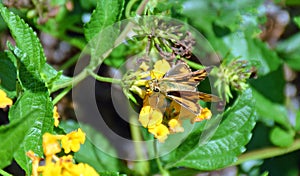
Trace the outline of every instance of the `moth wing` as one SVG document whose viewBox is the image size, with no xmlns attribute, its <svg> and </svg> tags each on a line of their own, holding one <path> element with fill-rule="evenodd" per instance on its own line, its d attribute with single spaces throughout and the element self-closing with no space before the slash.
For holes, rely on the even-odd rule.
<svg viewBox="0 0 300 176">
<path fill-rule="evenodd" d="M 206 102 L 217 102 L 221 101 L 219 97 L 216 96 L 211 94 L 207 94 L 202 92 L 190 91 L 169 91 L 166 96 L 192 112 L 196 115 L 197 115 L 200 113 L 201 107 L 198 103 L 199 100 L 202 100 Z"/>
<path fill-rule="evenodd" d="M 160 82 L 160 86 L 161 90 L 165 95 L 166 93 L 164 92 L 175 91 L 196 91 L 196 87 L 193 85 L 191 85 L 185 82 L 178 82 L 166 80 L 161 80 Z"/>
<path fill-rule="evenodd" d="M 182 74 L 187 74 L 191 72 L 191 71 L 187 64 L 183 63 L 178 63 L 167 72 L 164 77 L 171 77 Z"/>
<path fill-rule="evenodd" d="M 167 92 L 167 97 L 173 100 L 186 109 L 190 111 L 194 114 L 197 115 L 201 112 L 201 108 L 199 104 L 198 103 L 199 98 L 198 97 L 197 92 L 189 91 L 171 91 Z"/>
<path fill-rule="evenodd" d="M 178 65 L 177 65 L 172 69 L 168 72 L 167 72 L 162 80 L 165 81 L 180 83 L 188 85 L 195 87 L 199 84 L 200 81 L 204 80 L 207 76 L 212 67 L 208 67 L 204 69 L 199 70 L 192 72 L 191 71 L 186 64 L 180 64 Z"/>
<path fill-rule="evenodd" d="M 197 92 L 199 99 L 204 101 L 207 102 L 220 102 L 221 100 L 220 98 L 214 95 L 201 92 Z"/>
</svg>

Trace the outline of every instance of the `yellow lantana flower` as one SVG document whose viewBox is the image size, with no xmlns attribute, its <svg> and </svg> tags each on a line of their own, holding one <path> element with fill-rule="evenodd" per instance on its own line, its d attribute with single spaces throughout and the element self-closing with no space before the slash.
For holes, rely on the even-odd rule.
<svg viewBox="0 0 300 176">
<path fill-rule="evenodd" d="M 69 153 L 71 151 L 75 152 L 79 151 L 80 147 L 80 144 L 83 144 L 85 140 L 85 132 L 84 134 L 80 128 L 76 131 L 74 131 L 62 137 L 61 143 L 63 148 L 64 148 L 65 153 Z"/>
<path fill-rule="evenodd" d="M 184 132 L 184 128 L 182 127 L 180 122 L 176 119 L 171 119 L 168 123 L 170 131 L 171 132 L 173 133 Z"/>
<path fill-rule="evenodd" d="M 61 144 L 65 150 L 65 151 L 70 152 L 71 150 L 75 152 L 79 150 L 81 144 L 83 144 L 85 140 L 85 132 L 84 134 L 80 128 L 77 130 L 65 135 L 53 135 L 49 133 L 45 133 L 43 136 L 43 146 L 45 158 L 45 161 L 43 165 L 39 165 L 42 159 L 36 156 L 33 151 L 27 151 L 27 155 L 32 161 L 32 176 L 41 176 L 39 175 L 48 176 L 54 176 L 52 175 L 59 176 L 97 176 L 99 175 L 92 167 L 87 164 L 82 163 L 76 164 L 74 163 L 73 156 L 71 155 L 59 157 L 55 154 L 61 151 L 59 141 L 61 141 Z"/>
<path fill-rule="evenodd" d="M 76 165 L 73 165 L 72 168 L 72 172 L 74 172 L 78 174 L 78 176 L 96 176 L 100 175 L 95 171 L 95 169 L 89 165 L 85 163 L 80 163 Z"/>
<path fill-rule="evenodd" d="M 145 106 L 143 107 L 142 108 L 140 112 L 139 119 L 139 120 L 144 127 L 146 127 L 151 128 L 156 126 L 160 124 L 161 124 L 163 118 L 163 114 L 159 111 L 160 110 L 154 109 L 150 106 Z"/>
<path fill-rule="evenodd" d="M 54 124 L 55 127 L 58 127 L 59 123 L 59 120 L 58 120 L 60 117 L 59 113 L 57 111 L 57 106 L 54 106 L 53 112 Z"/>
<path fill-rule="evenodd" d="M 26 154 L 32 161 L 32 176 L 38 176 L 38 173 L 39 163 L 41 159 L 42 158 L 37 157 L 34 152 L 30 150 L 30 152 L 29 150 Z"/>
<path fill-rule="evenodd" d="M 206 107 L 202 109 L 201 110 L 200 116 L 199 114 L 198 116 L 194 118 L 194 122 L 198 122 L 204 120 L 210 119 L 212 115 L 211 111 Z"/>
<path fill-rule="evenodd" d="M 62 165 L 61 167 L 60 163 L 56 162 L 57 163 L 53 162 L 49 162 L 47 163 L 43 166 L 39 166 L 38 171 L 39 175 L 42 174 L 42 176 L 61 176 L 62 169 Z"/>
<path fill-rule="evenodd" d="M 58 137 L 55 135 L 53 135 L 49 133 L 45 133 L 43 136 L 43 148 L 44 154 L 46 157 L 49 156 L 55 155 L 55 154 L 60 152 L 61 150 L 61 149 L 60 145 L 58 141 Z"/>
<path fill-rule="evenodd" d="M 83 163 L 75 164 L 73 160 L 73 156 L 72 155 L 64 156 L 60 157 L 62 158 L 54 157 L 53 157 L 51 161 L 47 160 L 45 164 L 41 166 L 38 166 L 35 161 L 39 161 L 41 159 L 36 157 L 32 151 L 28 151 L 27 154 L 32 160 L 34 165 L 36 169 L 35 170 L 33 166 L 32 175 L 33 176 L 37 176 L 41 175 L 46 176 L 93 176 L 99 176 L 99 174 L 92 167 L 87 164 Z"/>
<path fill-rule="evenodd" d="M 160 143 L 161 142 L 163 143 L 167 138 L 168 134 L 170 134 L 169 130 L 165 125 L 161 124 L 158 125 L 152 128 L 148 128 L 148 131 L 154 135 L 154 137 L 158 139 Z"/>
<path fill-rule="evenodd" d="M 151 69 L 150 75 L 152 79 L 154 78 L 159 79 L 160 79 L 164 76 L 166 72 L 170 70 L 171 68 L 170 64 L 164 59 L 156 61 L 154 65 L 154 69 L 152 71 Z"/>
<path fill-rule="evenodd" d="M 11 106 L 13 102 L 10 98 L 8 98 L 6 93 L 2 90 L 0 88 L 0 108 L 5 108 L 7 106 Z"/>
</svg>

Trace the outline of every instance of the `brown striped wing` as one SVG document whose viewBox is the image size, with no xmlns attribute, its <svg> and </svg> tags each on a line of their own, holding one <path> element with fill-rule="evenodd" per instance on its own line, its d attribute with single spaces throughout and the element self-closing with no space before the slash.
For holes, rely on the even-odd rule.
<svg viewBox="0 0 300 176">
<path fill-rule="evenodd" d="M 207 77 L 208 73 L 211 69 L 211 67 L 210 67 L 192 72 L 189 68 L 185 63 L 180 63 L 176 65 L 166 73 L 161 82 L 167 82 L 175 84 L 181 84 L 188 85 L 194 87 L 196 87 L 199 83 L 199 82 L 203 80 Z"/>
<path fill-rule="evenodd" d="M 199 104 L 198 103 L 199 100 L 202 100 L 208 102 L 217 102 L 221 100 L 216 96 L 210 94 L 202 93 L 204 92 L 188 91 L 168 91 L 166 95 L 169 99 L 173 100 L 185 108 L 189 110 L 196 115 L 199 115 L 201 108 Z"/>
</svg>

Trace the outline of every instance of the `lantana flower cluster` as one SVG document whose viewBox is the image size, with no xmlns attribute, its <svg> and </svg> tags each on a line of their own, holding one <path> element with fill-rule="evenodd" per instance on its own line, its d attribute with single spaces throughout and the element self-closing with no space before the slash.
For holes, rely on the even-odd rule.
<svg viewBox="0 0 300 176">
<path fill-rule="evenodd" d="M 143 127 L 148 128 L 148 131 L 157 139 L 161 142 L 163 142 L 167 139 L 168 135 L 174 133 L 183 132 L 184 130 L 181 119 L 183 117 L 191 119 L 191 123 L 204 120 L 209 119 L 212 115 L 211 111 L 207 108 L 201 108 L 201 114 L 197 116 L 186 109 L 181 107 L 178 103 L 173 100 L 168 99 L 162 93 L 154 91 L 148 88 L 149 86 L 149 81 L 154 79 L 161 80 L 164 76 L 171 68 L 170 64 L 166 60 L 162 59 L 154 63 L 153 69 L 148 72 L 148 78 L 150 75 L 150 80 L 145 81 L 143 80 L 139 80 L 135 81 L 138 82 L 140 87 L 142 85 L 146 87 L 146 90 L 138 88 L 135 83 L 135 93 L 139 94 L 142 99 L 143 97 L 143 106 L 141 109 L 139 116 L 139 120 Z M 146 72 L 149 67 L 143 62 L 140 67 L 140 68 Z M 147 78 L 144 75 L 143 78 Z M 145 83 L 141 85 L 140 83 Z"/>
<path fill-rule="evenodd" d="M 85 133 L 78 127 L 77 131 L 73 131 L 65 135 L 55 135 L 48 133 L 43 134 L 43 138 L 42 147 L 43 145 L 44 158 L 39 157 L 32 151 L 28 151 L 27 155 L 32 161 L 32 176 L 37 176 L 41 175 L 46 176 L 96 176 L 100 175 L 92 167 L 85 163 L 80 163 L 76 164 L 74 161 L 73 156 L 68 153 L 73 152 L 78 152 L 80 148 L 80 144 L 83 144 L 85 141 Z M 53 117 L 55 120 L 54 125 L 58 126 L 59 121 L 58 120 L 59 116 L 56 106 L 53 111 Z M 66 155 L 60 156 L 57 155 L 61 155 L 62 149 Z"/>
</svg>

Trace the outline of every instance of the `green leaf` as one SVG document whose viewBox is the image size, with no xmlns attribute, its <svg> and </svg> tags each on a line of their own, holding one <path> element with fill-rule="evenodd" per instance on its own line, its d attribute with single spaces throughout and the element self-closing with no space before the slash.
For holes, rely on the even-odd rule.
<svg viewBox="0 0 300 176">
<path fill-rule="evenodd" d="M 39 40 L 34 31 L 21 19 L 16 15 L 9 11 L 4 7 L 0 3 L 0 11 L 3 18 L 7 24 L 16 42 L 17 47 L 9 46 L 16 56 L 17 56 L 18 62 L 19 79 L 24 89 L 36 91 L 44 91 L 46 85 L 50 89 L 55 85 L 60 84 L 69 80 L 69 78 L 63 76 L 61 72 L 57 72 L 54 68 L 47 64 L 46 63 L 46 58 L 44 54 L 43 49 Z"/>
<path fill-rule="evenodd" d="M 249 81 L 250 85 L 263 95 L 268 99 L 273 102 L 275 103 L 284 104 L 286 98 L 284 94 L 284 90 L 286 85 L 286 82 L 284 76 L 284 70 L 282 66 L 281 66 L 276 70 L 271 72 L 263 76 L 261 76 L 256 79 L 250 79 Z"/>
<path fill-rule="evenodd" d="M 37 92 L 38 91 L 44 92 L 47 91 L 46 86 L 40 75 L 40 71 L 36 69 L 35 69 L 34 65 L 36 64 L 32 63 L 28 57 L 29 56 L 17 47 L 14 47 L 10 45 L 9 47 L 13 52 L 17 59 L 17 63 L 18 67 L 17 71 L 18 79 L 20 83 L 22 88 L 25 90 L 29 90 Z"/>
<path fill-rule="evenodd" d="M 120 32 L 120 23 L 113 25 L 117 20 L 121 14 L 123 8 L 124 2 L 123 0 L 118 0 L 116 1 L 99 1 L 96 8 L 91 16 L 91 20 L 85 25 L 84 32 L 86 38 L 89 43 L 88 44 L 91 54 L 91 61 L 88 67 L 92 70 L 96 68 L 99 64 L 103 62 L 104 58 L 105 58 L 110 54 L 112 50 L 115 46 L 115 42 Z"/>
<path fill-rule="evenodd" d="M 63 127 L 66 132 L 69 132 L 77 129 L 80 127 L 87 135 L 86 141 L 85 142 L 81 147 L 79 151 L 74 154 L 74 157 L 78 163 L 79 162 L 87 163 L 97 170 L 98 172 L 109 171 L 117 171 L 119 170 L 119 166 L 118 159 L 112 156 L 117 156 L 115 149 L 114 149 L 104 136 L 88 125 L 85 125 L 81 123 L 80 124 L 76 123 L 73 121 L 69 121 L 65 122 L 61 122 L 60 126 Z M 100 146 L 101 150 L 100 148 L 96 146 Z"/>
<path fill-rule="evenodd" d="M 269 176 L 269 172 L 268 171 L 264 171 L 261 175 L 262 176 Z"/>
<path fill-rule="evenodd" d="M 277 69 L 281 62 L 277 55 L 264 43 L 257 38 L 260 31 L 259 26 L 263 21 L 265 15 L 263 11 L 259 11 L 258 8 L 263 2 L 262 0 L 254 1 L 247 0 L 245 1 L 232 0 L 228 1 L 210 1 L 206 0 L 202 1 L 194 0 L 188 0 L 182 2 L 183 9 L 182 14 L 185 16 L 190 18 L 190 22 L 199 30 L 204 32 L 206 36 L 216 51 L 222 55 L 220 56 L 225 56 L 229 53 L 229 58 L 234 58 L 241 57 L 242 60 L 248 60 L 260 63 L 261 66 L 258 70 L 258 75 L 264 75 L 272 71 Z"/>
<path fill-rule="evenodd" d="M 294 133 L 286 131 L 279 127 L 275 127 L 275 129 L 274 127 L 270 133 L 270 139 L 273 144 L 280 147 L 287 147 L 291 145 L 293 143 L 294 139 Z"/>
<path fill-rule="evenodd" d="M 101 31 L 106 27 L 111 25 L 115 23 L 118 20 L 119 16 L 122 12 L 124 4 L 124 0 L 106 1 L 99 0 L 97 3 L 96 9 L 92 13 L 90 21 L 85 25 L 84 29 L 84 33 L 87 40 L 88 41 L 90 41 L 94 37 Z"/>
<path fill-rule="evenodd" d="M 262 0 L 256 1 L 247 0 L 245 1 L 232 0 L 228 1 L 220 1 L 222 0 L 215 1 L 203 0 L 205 1 L 191 0 L 187 0 L 182 3 L 183 8 L 182 10 L 182 14 L 190 18 L 192 23 L 200 29 L 205 31 L 208 34 L 212 34 L 211 32 L 213 31 L 214 25 L 224 29 L 228 29 L 233 32 L 240 30 L 247 30 L 251 29 L 251 35 L 259 30 L 258 27 L 258 14 L 257 9 L 263 1 Z"/>
<path fill-rule="evenodd" d="M 6 94 L 7 92 L 8 97 L 13 98 L 16 96 L 16 69 L 13 62 L 8 55 L 10 53 L 6 53 L 0 52 L 0 89 L 5 90 Z"/>
<path fill-rule="evenodd" d="M 0 151 L 1 157 L 0 168 L 7 166 L 12 160 L 12 156 L 16 160 L 19 165 L 26 171 L 27 175 L 30 175 L 31 167 L 31 163 L 30 159 L 25 155 L 30 149 L 40 156 L 43 154 L 42 147 L 42 135 L 46 132 L 52 132 L 53 126 L 53 119 L 52 114 L 53 106 L 50 100 L 48 93 L 33 93 L 28 91 L 23 94 L 11 108 L 9 114 L 10 119 L 12 119 L 9 125 L 0 127 L 0 137 L 2 141 L 0 145 Z"/>
<path fill-rule="evenodd" d="M 296 16 L 298 17 L 294 17 L 293 20 L 296 24 L 298 27 L 299 29 L 300 27 L 300 16 Z"/>
<path fill-rule="evenodd" d="M 300 69 L 300 51 L 298 46 L 300 45 L 300 33 L 296 33 L 298 34 L 293 35 L 289 38 L 285 40 L 278 43 L 276 47 L 276 50 L 279 54 L 284 60 L 288 65 L 290 67 L 294 69 L 299 71 Z"/>
<path fill-rule="evenodd" d="M 222 38 L 222 41 L 218 42 L 220 44 L 214 47 L 219 48 L 222 52 L 223 55 L 226 55 L 229 51 L 232 56 L 232 58 L 236 58 L 239 57 L 243 60 L 247 60 L 251 62 L 255 61 L 255 62 L 259 63 L 260 67 L 258 69 L 258 75 L 261 76 L 269 73 L 278 69 L 282 62 L 279 58 L 276 53 L 269 48 L 266 43 L 264 43 L 258 39 L 254 38 L 243 32 L 237 32 L 226 36 Z"/>
<path fill-rule="evenodd" d="M 256 100 L 256 104 L 255 108 L 257 112 L 259 118 L 263 121 L 269 123 L 268 121 L 275 122 L 281 125 L 287 129 L 291 129 L 290 123 L 289 123 L 288 119 L 287 110 L 284 106 L 277 103 L 275 103 L 271 101 L 266 98 L 260 93 L 255 89 L 252 89 L 253 94 L 253 98 Z"/>
<path fill-rule="evenodd" d="M 56 71 L 53 67 L 46 63 L 43 67 L 42 70 L 41 76 L 46 83 L 47 88 L 50 90 L 58 85 L 59 85 L 66 82 L 71 81 L 72 78 L 62 75 L 62 71 Z"/>
<path fill-rule="evenodd" d="M 27 129 L 22 126 L 24 120 L 28 120 L 26 119 L 19 119 L 17 120 L 12 122 L 8 125 L 6 125 L 0 126 L 0 137 L 2 142 L 0 144 L 0 153 L 1 157 L 0 168 L 3 168 L 9 165 L 11 162 L 12 161 L 14 152 L 19 148 L 19 145 L 17 144 L 20 144 L 25 136 Z"/>
<path fill-rule="evenodd" d="M 249 141 L 251 137 L 251 131 L 254 127 L 256 118 L 255 108 L 254 110 L 255 103 L 253 99 L 251 89 L 247 89 L 241 94 L 232 107 L 227 110 L 224 114 L 223 120 L 217 129 L 213 137 L 206 143 L 200 146 L 199 143 L 199 137 L 200 135 L 197 129 L 189 135 L 189 136 L 176 150 L 172 151 L 169 155 L 163 158 L 167 164 L 164 168 L 183 167 L 181 166 L 202 170 L 213 170 L 227 166 L 236 161 L 238 155 L 245 151 L 244 147 Z"/>
<path fill-rule="evenodd" d="M 0 12 L 4 20 L 9 28 L 18 48 L 24 52 L 26 52 L 26 59 L 24 60 L 24 64 L 25 64 L 30 68 L 32 68 L 36 70 L 41 70 L 42 67 L 46 61 L 45 55 L 44 54 L 43 49 L 35 32 L 18 16 L 11 12 L 1 4 L 0 5 Z"/>
</svg>

